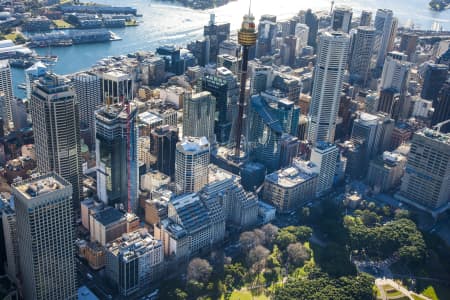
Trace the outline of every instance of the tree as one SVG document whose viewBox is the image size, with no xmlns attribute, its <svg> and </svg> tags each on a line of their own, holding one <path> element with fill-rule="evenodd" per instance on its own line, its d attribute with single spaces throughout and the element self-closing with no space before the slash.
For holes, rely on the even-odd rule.
<svg viewBox="0 0 450 300">
<path fill-rule="evenodd" d="M 247 253 L 253 248 L 260 244 L 260 242 L 257 235 L 252 231 L 248 231 L 241 233 L 239 240 L 240 244 L 241 247 L 244 252 Z"/>
<path fill-rule="evenodd" d="M 276 238 L 275 242 L 282 251 L 286 249 L 288 245 L 296 242 L 297 241 L 297 237 L 293 234 L 287 231 L 283 230 L 282 231 L 281 230 Z"/>
<path fill-rule="evenodd" d="M 249 265 L 251 265 L 253 270 L 255 273 L 259 273 L 265 266 L 266 264 L 266 260 L 270 253 L 270 251 L 266 248 L 260 245 L 258 245 L 253 249 L 249 252 L 248 259 Z"/>
<path fill-rule="evenodd" d="M 269 223 L 269 224 L 264 225 L 261 229 L 264 233 L 265 235 L 265 245 L 267 246 L 271 246 L 274 242 L 278 234 L 279 230 L 280 229 L 276 226 Z"/>
<path fill-rule="evenodd" d="M 307 241 L 311 238 L 313 230 L 310 227 L 306 226 L 289 226 L 283 229 L 295 235 L 299 241 L 303 243 Z"/>
<path fill-rule="evenodd" d="M 298 267 L 302 266 L 305 262 L 306 261 L 310 259 L 311 255 L 311 251 L 300 243 L 293 243 L 295 244 L 290 244 L 287 248 L 287 253 L 289 262 L 296 267 Z"/>
<path fill-rule="evenodd" d="M 209 279 L 212 272 L 212 268 L 208 261 L 198 258 L 194 258 L 194 259 L 190 261 L 189 266 L 188 264 L 187 277 L 188 281 L 194 281 L 202 283 L 206 283 Z"/>
</svg>

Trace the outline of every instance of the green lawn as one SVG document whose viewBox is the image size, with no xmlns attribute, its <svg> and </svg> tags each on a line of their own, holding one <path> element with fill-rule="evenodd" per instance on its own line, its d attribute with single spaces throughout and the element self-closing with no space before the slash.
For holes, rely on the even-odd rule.
<svg viewBox="0 0 450 300">
<path fill-rule="evenodd" d="M 269 298 L 264 295 L 254 296 L 252 297 L 251 293 L 249 291 L 243 290 L 239 290 L 241 291 L 234 291 L 231 296 L 230 300 L 269 300 Z"/>
</svg>

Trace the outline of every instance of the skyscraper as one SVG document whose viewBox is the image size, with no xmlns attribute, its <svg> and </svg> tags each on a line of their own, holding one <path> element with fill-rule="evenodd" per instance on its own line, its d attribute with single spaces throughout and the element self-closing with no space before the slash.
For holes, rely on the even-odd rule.
<svg viewBox="0 0 450 300">
<path fill-rule="evenodd" d="M 211 13 L 210 18 L 208 25 L 204 26 L 204 35 L 206 42 L 207 46 L 206 53 L 206 62 L 208 63 L 216 61 L 217 56 L 219 53 L 219 47 L 220 43 L 221 43 L 229 38 L 230 30 L 230 23 L 223 23 L 219 24 L 215 22 L 215 15 Z"/>
<path fill-rule="evenodd" d="M 347 33 L 349 33 L 351 27 L 352 15 L 353 13 L 351 8 L 343 7 L 335 7 L 332 13 L 331 27 L 333 31 L 341 31 Z"/>
<path fill-rule="evenodd" d="M 421 97 L 427 100 L 431 100 L 435 101 L 443 85 L 448 77 L 448 66 L 443 64 L 439 64 L 427 63 L 425 67 L 425 71 L 423 77 L 423 84 L 421 93 Z"/>
<path fill-rule="evenodd" d="M 215 135 L 216 133 L 217 142 L 222 144 L 229 142 L 232 124 L 233 107 L 237 101 L 237 93 L 238 89 L 236 79 L 232 72 L 225 68 L 220 68 L 216 75 L 205 74 L 205 75 L 202 79 L 202 90 L 210 92 L 216 99 L 216 107 L 215 109 L 216 113 L 214 129 Z"/>
<path fill-rule="evenodd" d="M 275 50 L 275 39 L 277 32 L 277 25 L 276 20 L 277 20 L 276 16 L 272 15 L 262 15 L 259 21 L 258 28 L 257 48 L 256 55 L 258 57 L 269 55 Z"/>
<path fill-rule="evenodd" d="M 308 139 L 315 144 L 319 141 L 326 141 L 333 142 L 335 133 L 336 121 L 338 111 L 343 79 L 347 62 L 349 43 L 349 38 L 347 34 L 334 32 L 334 33 L 325 32 L 320 36 L 317 63 L 314 72 L 314 83 L 309 116 L 311 120 L 308 135 Z"/>
<path fill-rule="evenodd" d="M 110 106 L 105 106 L 95 112 L 96 123 L 95 127 L 96 139 L 97 190 L 99 199 L 108 205 L 122 204 L 124 208 L 130 211 L 136 211 L 138 204 L 137 200 L 138 194 L 138 175 L 137 144 L 136 109 L 133 105 L 129 104 L 130 108 L 125 105 L 119 104 L 115 104 Z M 130 203 L 131 207 L 127 204 Z"/>
<path fill-rule="evenodd" d="M 152 130 L 150 137 L 150 153 L 156 157 L 156 163 L 152 166 L 159 171 L 173 178 L 175 174 L 175 159 L 176 145 L 178 142 L 178 130 L 176 126 L 163 125 L 165 126 L 160 126 Z"/>
<path fill-rule="evenodd" d="M 392 89 L 401 94 L 405 94 L 409 80 L 411 65 L 412 64 L 406 61 L 407 58 L 405 54 L 397 52 L 391 52 L 387 54 L 384 64 L 380 84 L 380 90 Z"/>
<path fill-rule="evenodd" d="M 450 82 L 446 82 L 440 90 L 436 100 L 433 105 L 434 107 L 434 112 L 432 118 L 432 125 L 435 125 L 439 123 L 450 119 Z M 450 124 L 446 124 L 440 129 L 444 132 L 450 132 Z"/>
<path fill-rule="evenodd" d="M 208 167 L 210 160 L 210 146 L 206 137 L 197 138 L 189 137 L 185 137 L 182 141 L 178 143 L 176 147 L 175 170 L 175 181 L 177 194 L 192 193 L 197 192 L 205 186 L 208 182 Z"/>
<path fill-rule="evenodd" d="M 402 181 L 402 185 L 399 194 L 400 199 L 424 209 L 436 210 L 448 204 L 450 197 L 450 135 L 441 133 L 437 131 L 429 129 L 424 130 L 414 133 L 404 175 Z"/>
<path fill-rule="evenodd" d="M 125 72 L 121 70 L 112 69 L 105 72 L 100 72 L 96 75 L 101 79 L 101 93 L 102 100 L 104 104 L 123 103 L 124 100 L 132 100 L 133 94 L 133 80 L 131 74 Z"/>
<path fill-rule="evenodd" d="M 309 27 L 305 24 L 298 23 L 295 28 L 295 32 L 294 34 L 297 39 L 296 50 L 296 56 L 302 55 L 301 54 L 302 50 L 307 46 L 308 46 Z"/>
<path fill-rule="evenodd" d="M 415 53 L 418 42 L 418 35 L 414 33 L 411 33 L 407 32 L 402 35 L 401 39 L 400 48 L 399 50 L 407 54 L 409 59 L 411 60 L 411 56 Z"/>
<path fill-rule="evenodd" d="M 375 30 L 373 27 L 369 27 L 359 26 L 357 30 L 353 46 L 352 55 L 350 62 L 350 75 L 352 80 L 361 84 L 364 85 L 366 84 L 368 78 L 372 55 L 375 42 Z"/>
<path fill-rule="evenodd" d="M 369 26 L 371 25 L 372 17 L 372 12 L 364 10 L 361 13 L 359 26 Z"/>
<path fill-rule="evenodd" d="M 25 299 L 47 300 L 52 299 L 77 299 L 74 248 L 75 238 L 72 199 L 72 188 L 70 183 L 53 172 L 42 176 L 15 184 L 12 186 L 15 199 L 15 204 L 17 219 L 17 233 L 19 244 L 20 265 L 22 286 L 22 291 Z"/>
<path fill-rule="evenodd" d="M 382 123 L 378 116 L 366 113 L 360 113 L 357 119 L 354 121 L 351 136 L 351 140 L 354 142 L 360 142 L 365 148 L 365 153 L 368 159 L 373 158 L 378 152 L 380 144 L 382 129 Z"/>
<path fill-rule="evenodd" d="M 76 74 L 72 80 L 79 105 L 80 115 L 80 130 L 87 133 L 84 137 L 86 143 L 92 150 L 95 146 L 95 121 L 94 112 L 102 103 L 100 85 L 100 79 L 96 75 L 86 72 L 82 73 Z"/>
<path fill-rule="evenodd" d="M 13 93 L 11 69 L 8 60 L 0 60 L 0 91 L 3 95 L 2 99 L 4 103 L 0 103 L 0 112 L 3 114 L 0 116 L 4 119 L 5 128 L 10 129 L 8 128 L 13 128 L 13 122 L 12 107 L 11 107 L 14 97 Z"/>
<path fill-rule="evenodd" d="M 377 41 L 376 48 L 377 52 L 376 67 L 380 68 L 383 66 L 386 55 L 388 53 L 390 45 L 389 45 L 391 37 L 391 33 L 394 23 L 394 19 L 392 10 L 386 9 L 378 9 L 376 13 L 375 22 L 375 26 L 377 37 Z"/>
<path fill-rule="evenodd" d="M 73 192 L 73 202 L 74 206 L 78 211 L 81 194 L 81 178 L 82 170 L 80 153 L 79 114 L 79 105 L 74 91 L 69 85 L 66 79 L 53 73 L 47 73 L 36 82 L 33 89 L 30 106 L 34 132 L 35 147 L 38 169 L 42 174 L 52 170 L 71 183 Z"/>
<path fill-rule="evenodd" d="M 183 136 L 198 137 L 207 137 L 210 141 L 214 142 L 214 126 L 216 106 L 216 98 L 212 96 L 210 92 L 206 91 L 198 93 L 190 94 L 186 95 L 183 105 Z"/>
<path fill-rule="evenodd" d="M 312 47 L 316 50 L 317 44 L 317 36 L 319 24 L 319 21 L 317 15 L 312 12 L 311 9 L 308 9 L 305 14 L 305 23 L 309 28 L 308 41 L 308 45 Z"/>
</svg>

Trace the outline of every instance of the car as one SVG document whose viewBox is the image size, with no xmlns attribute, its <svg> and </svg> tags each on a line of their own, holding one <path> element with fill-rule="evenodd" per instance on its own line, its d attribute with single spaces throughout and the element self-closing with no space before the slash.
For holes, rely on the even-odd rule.
<svg viewBox="0 0 450 300">
<path fill-rule="evenodd" d="M 87 273 L 87 277 L 89 280 L 93 280 L 93 275 L 89 273 Z"/>
</svg>

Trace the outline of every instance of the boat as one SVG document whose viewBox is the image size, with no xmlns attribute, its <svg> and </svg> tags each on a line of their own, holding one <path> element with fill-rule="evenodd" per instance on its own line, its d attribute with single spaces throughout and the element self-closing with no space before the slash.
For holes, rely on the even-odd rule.
<svg viewBox="0 0 450 300">
<path fill-rule="evenodd" d="M 56 63 L 58 60 L 58 56 L 54 55 L 50 55 L 40 56 L 39 55 L 35 57 L 35 59 L 41 61 L 45 63 Z"/>
<path fill-rule="evenodd" d="M 17 88 L 21 89 L 26 90 L 27 88 L 25 83 L 21 83 L 17 85 Z"/>
</svg>

